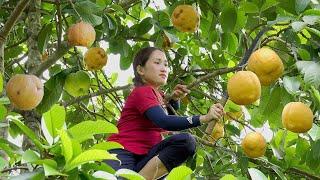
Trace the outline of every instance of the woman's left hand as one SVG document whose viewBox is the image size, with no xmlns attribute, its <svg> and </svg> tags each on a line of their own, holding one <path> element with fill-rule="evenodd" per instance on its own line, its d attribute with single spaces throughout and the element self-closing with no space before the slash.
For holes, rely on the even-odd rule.
<svg viewBox="0 0 320 180">
<path fill-rule="evenodd" d="M 174 89 L 174 90 L 173 94 L 172 99 L 176 101 L 184 97 L 189 93 L 191 92 L 189 91 L 191 90 L 187 89 L 187 85 L 185 85 L 177 84 Z"/>
</svg>

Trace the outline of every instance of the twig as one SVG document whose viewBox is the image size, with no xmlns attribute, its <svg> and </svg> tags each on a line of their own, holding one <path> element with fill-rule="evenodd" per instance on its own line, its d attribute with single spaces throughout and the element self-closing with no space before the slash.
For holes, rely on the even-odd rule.
<svg viewBox="0 0 320 180">
<path fill-rule="evenodd" d="M 62 102 L 61 105 L 63 105 L 65 107 L 69 106 L 73 104 L 89 98 L 97 96 L 104 94 L 112 93 L 113 92 L 126 89 L 130 89 L 132 86 L 133 85 L 129 84 L 124 86 L 115 87 L 111 89 L 104 89 L 100 91 L 96 92 L 83 96 L 78 97 L 71 100 L 67 102 Z"/>
<path fill-rule="evenodd" d="M 10 172 L 10 171 L 19 169 L 28 170 L 28 167 L 24 166 L 18 166 L 14 167 L 5 169 L 2 170 L 1 173 Z"/>
<path fill-rule="evenodd" d="M 22 13 L 30 1 L 31 0 L 21 0 L 16 6 L 14 10 L 11 14 L 9 18 L 1 30 L 0 35 L 0 41 L 4 41 L 6 39 L 12 28 Z"/>
<path fill-rule="evenodd" d="M 39 76 L 47 69 L 51 66 L 56 63 L 56 61 L 60 59 L 65 54 L 66 54 L 71 47 L 67 42 L 62 42 L 60 48 L 44 62 L 37 68 L 33 68 L 35 69 L 29 73 L 34 74 L 38 76 Z"/>
</svg>

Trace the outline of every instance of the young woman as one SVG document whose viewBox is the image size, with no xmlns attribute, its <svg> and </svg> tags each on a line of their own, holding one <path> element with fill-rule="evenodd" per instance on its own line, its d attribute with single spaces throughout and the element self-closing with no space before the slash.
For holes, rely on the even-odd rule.
<svg viewBox="0 0 320 180">
<path fill-rule="evenodd" d="M 136 171 L 147 179 L 156 179 L 166 174 L 174 168 L 180 165 L 189 157 L 194 155 L 196 147 L 195 139 L 189 133 L 182 133 L 171 136 L 163 140 L 161 133 L 167 130 L 172 131 L 178 131 L 198 126 L 204 123 L 208 123 L 214 120 L 217 120 L 223 116 L 224 112 L 221 104 L 216 104 L 212 105 L 207 114 L 194 116 L 184 117 L 167 114 L 172 112 L 167 108 L 163 98 L 164 94 L 160 90 L 160 86 L 166 84 L 168 73 L 168 62 L 164 52 L 159 49 L 152 47 L 148 47 L 140 50 L 136 55 L 133 64 L 135 77 L 134 82 L 135 87 L 126 100 L 120 119 L 117 125 L 120 133 L 111 135 L 107 141 L 115 141 L 123 145 L 125 149 L 114 149 L 109 152 L 116 154 L 121 163 L 118 161 L 107 161 L 108 164 L 116 170 L 122 168 L 126 168 Z M 173 99 L 169 101 L 174 109 L 179 108 L 179 99 L 187 95 L 190 91 L 183 85 L 177 85 L 174 90 Z"/>
</svg>

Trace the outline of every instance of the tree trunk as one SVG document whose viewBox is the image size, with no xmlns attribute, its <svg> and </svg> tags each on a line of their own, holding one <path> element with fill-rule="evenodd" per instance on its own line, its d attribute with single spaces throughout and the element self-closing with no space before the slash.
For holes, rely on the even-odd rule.
<svg viewBox="0 0 320 180">
<path fill-rule="evenodd" d="M 27 26 L 28 24 L 28 36 L 29 38 L 27 42 L 28 50 L 28 60 L 27 60 L 25 65 L 28 73 L 29 72 L 30 72 L 41 64 L 41 55 L 39 51 L 37 38 L 39 33 L 41 29 L 41 15 L 39 11 L 41 6 L 41 0 L 31 0 L 28 15 Z M 23 115 L 25 124 L 34 132 L 39 136 L 40 136 L 41 132 L 41 116 L 37 115 L 35 111 L 24 112 Z M 26 136 L 24 136 L 23 147 L 24 151 L 25 150 L 30 148 L 33 149 L 34 145 Z"/>
</svg>

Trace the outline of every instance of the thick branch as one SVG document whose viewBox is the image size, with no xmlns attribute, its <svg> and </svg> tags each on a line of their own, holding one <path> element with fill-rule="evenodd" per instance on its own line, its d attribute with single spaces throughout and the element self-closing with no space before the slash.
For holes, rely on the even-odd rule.
<svg viewBox="0 0 320 180">
<path fill-rule="evenodd" d="M 99 91 L 83 96 L 78 97 L 73 99 L 71 101 L 65 102 L 60 103 L 65 107 L 66 107 L 79 102 L 83 100 L 97 96 L 104 94 L 112 93 L 113 92 L 126 89 L 130 89 L 132 86 L 133 85 L 129 84 L 124 86 L 115 87 L 111 89 L 106 89 L 108 90 L 102 89 L 104 90 Z"/>
<path fill-rule="evenodd" d="M 4 41 L 7 37 L 11 30 L 14 25 L 30 1 L 31 0 L 23 0 L 19 2 L 12 13 L 7 21 L 4 25 L 4 26 L 0 33 L 0 41 Z"/>
<path fill-rule="evenodd" d="M 65 54 L 66 54 L 71 47 L 72 46 L 69 46 L 67 42 L 62 42 L 60 48 L 44 62 L 37 68 L 30 72 L 32 74 L 36 74 L 34 75 L 40 76 L 43 72 L 54 64 L 56 63 L 56 61 L 60 59 Z"/>
</svg>

